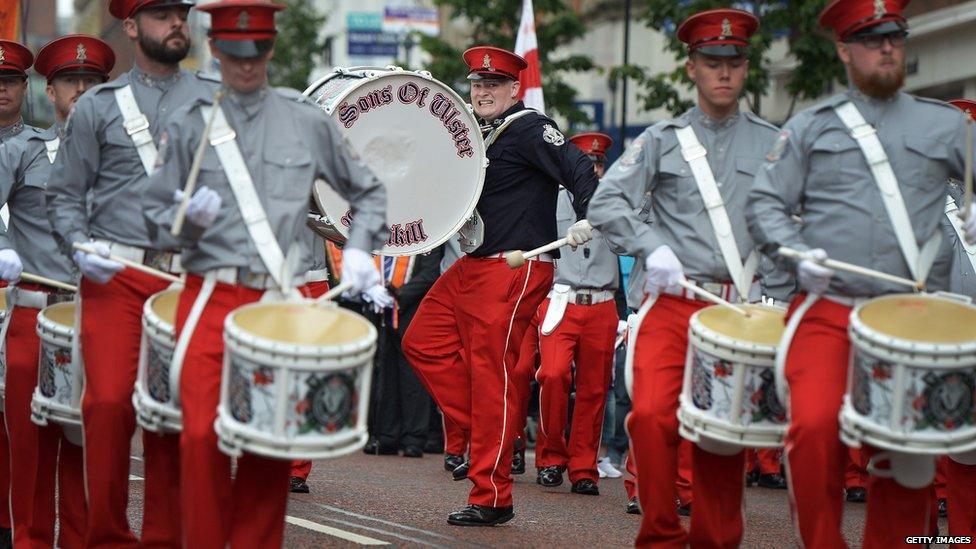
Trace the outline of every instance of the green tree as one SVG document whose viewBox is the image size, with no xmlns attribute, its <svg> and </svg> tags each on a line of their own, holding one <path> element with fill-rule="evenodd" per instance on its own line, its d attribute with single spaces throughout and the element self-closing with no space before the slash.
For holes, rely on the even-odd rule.
<svg viewBox="0 0 976 549">
<path fill-rule="evenodd" d="M 484 44 L 514 50 L 522 4 L 522 0 L 434 0 L 435 5 L 450 9 L 453 17 L 465 19 L 471 27 L 470 42 L 458 47 L 438 37 L 422 36 L 419 44 L 432 58 L 425 68 L 437 78 L 460 91 L 466 91 L 468 87 L 466 77 L 468 70 L 460 55 L 469 45 Z M 590 57 L 585 55 L 566 55 L 556 58 L 551 52 L 571 42 L 586 32 L 586 27 L 581 17 L 570 8 L 565 0 L 534 0 L 536 29 L 546 108 L 549 113 L 559 113 L 572 123 L 590 122 L 587 115 L 575 106 L 576 90 L 563 79 L 567 73 L 592 71 L 595 67 Z"/>
<path fill-rule="evenodd" d="M 817 25 L 817 17 L 825 4 L 825 0 L 756 0 L 751 3 L 753 12 L 760 16 L 760 26 L 751 41 L 750 66 L 745 92 L 755 113 L 761 112 L 761 97 L 770 85 L 769 50 L 774 41 L 781 37 L 786 38 L 790 54 L 799 62 L 787 81 L 787 90 L 794 100 L 814 98 L 826 92 L 834 81 L 847 81 L 843 67 L 834 54 L 832 39 Z M 614 82 L 624 76 L 635 81 L 643 90 L 637 95 L 644 110 L 663 108 L 676 115 L 691 107 L 693 103 L 679 96 L 679 88 L 691 89 L 692 85 L 682 65 L 669 72 L 648 75 L 644 67 L 631 65 L 614 67 L 609 76 Z M 648 27 L 664 33 L 667 38 L 667 50 L 680 59 L 685 55 L 686 46 L 676 38 L 676 28 L 685 18 L 700 11 L 728 6 L 727 2 L 712 0 L 694 0 L 682 2 L 671 0 L 647 0 L 639 17 Z"/>
<path fill-rule="evenodd" d="M 318 12 L 314 7 L 311 0 L 278 0 L 287 7 L 276 15 L 276 25 L 278 32 L 275 45 L 275 54 L 271 61 L 269 69 L 271 85 L 288 87 L 303 91 L 309 83 L 308 78 L 315 64 L 315 59 L 320 56 L 324 46 L 324 40 L 319 38 L 319 31 L 327 20 L 327 16 Z"/>
</svg>

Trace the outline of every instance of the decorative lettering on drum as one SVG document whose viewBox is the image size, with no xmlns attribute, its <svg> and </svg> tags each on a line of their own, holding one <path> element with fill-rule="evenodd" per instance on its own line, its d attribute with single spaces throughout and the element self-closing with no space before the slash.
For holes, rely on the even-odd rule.
<svg viewBox="0 0 976 549">
<path fill-rule="evenodd" d="M 387 242 L 387 246 L 394 247 L 407 247 L 422 243 L 427 241 L 429 237 L 424 228 L 424 219 L 422 218 L 416 220 L 404 223 L 395 223 L 390 225 L 390 235 Z M 353 215 L 351 210 L 347 210 L 345 214 L 340 218 L 340 224 L 350 229 L 353 221 Z"/>
<path fill-rule="evenodd" d="M 392 85 L 389 85 L 383 88 L 370 91 L 365 94 L 358 97 L 352 103 L 344 102 L 339 106 L 338 113 L 340 121 L 345 128 L 349 129 L 354 125 L 361 115 L 389 104 L 393 102 Z"/>
<path fill-rule="evenodd" d="M 408 82 L 400 87 L 397 94 L 399 101 L 404 104 L 409 104 L 416 101 L 418 107 L 424 107 L 426 104 L 426 99 L 429 94 L 430 90 L 428 87 L 420 88 L 415 82 Z"/>
<path fill-rule="evenodd" d="M 440 93 L 436 93 L 429 109 L 431 113 L 439 119 L 452 137 L 459 157 L 471 157 L 474 155 L 470 140 L 467 136 L 470 130 L 458 117 L 461 115 L 461 111 L 457 108 L 452 100 Z"/>
</svg>

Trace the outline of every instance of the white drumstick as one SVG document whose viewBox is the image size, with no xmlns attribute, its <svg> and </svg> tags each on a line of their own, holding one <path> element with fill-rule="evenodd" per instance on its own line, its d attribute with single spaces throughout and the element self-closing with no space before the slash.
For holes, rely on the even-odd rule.
<svg viewBox="0 0 976 549">
<path fill-rule="evenodd" d="M 526 260 L 530 259 L 537 256 L 567 245 L 567 239 L 565 237 L 550 243 L 527 252 L 518 250 L 507 253 L 505 256 L 506 261 L 510 268 L 518 268 L 524 265 Z"/>
<path fill-rule="evenodd" d="M 752 316 L 747 310 L 740 307 L 691 283 L 686 279 L 682 278 L 677 282 L 680 286 L 705 299 L 714 303 L 728 308 L 743 316 L 748 317 Z"/>
<path fill-rule="evenodd" d="M 107 258 L 122 264 L 127 267 L 161 279 L 173 282 L 182 283 L 181 279 L 176 276 L 130 260 L 111 254 Z M 94 248 L 84 244 L 76 242 L 73 247 L 88 254 L 99 255 Z"/>
<path fill-rule="evenodd" d="M 76 286 L 68 284 L 45 277 L 25 272 L 22 272 L 20 276 L 21 279 L 27 282 L 45 285 L 71 292 L 77 292 L 78 290 Z"/>
<path fill-rule="evenodd" d="M 917 282 L 906 278 L 900 277 L 872 269 L 845 262 L 829 259 L 822 261 L 818 261 L 812 258 L 806 253 L 787 247 L 779 247 L 778 254 L 798 260 L 808 260 L 813 261 L 831 269 L 840 270 L 860 275 L 911 287 L 915 289 L 920 290 L 924 288 L 924 281 Z"/>
<path fill-rule="evenodd" d="M 333 300 L 344 292 L 352 287 L 352 282 L 342 282 L 335 287 L 331 289 L 326 293 L 315 300 L 316 304 L 324 303 Z"/>
<path fill-rule="evenodd" d="M 176 212 L 171 230 L 171 235 L 178 236 L 181 232 L 188 206 L 195 189 L 197 180 L 201 167 L 202 161 L 219 105 L 223 95 L 223 91 L 217 91 L 214 97 L 213 102 L 212 109 L 207 121 L 202 135 L 194 156 L 185 186 L 183 199 L 179 205 Z"/>
</svg>

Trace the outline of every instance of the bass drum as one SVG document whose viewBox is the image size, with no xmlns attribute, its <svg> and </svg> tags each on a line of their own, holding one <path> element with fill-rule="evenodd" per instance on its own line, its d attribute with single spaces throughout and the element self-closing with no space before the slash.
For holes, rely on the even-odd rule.
<svg viewBox="0 0 976 549">
<path fill-rule="evenodd" d="M 389 236 L 386 246 L 374 252 L 391 256 L 413 255 L 428 252 L 455 235 L 473 214 L 482 191 L 486 161 L 484 144 L 477 121 L 460 96 L 425 71 L 416 72 L 390 66 L 385 69 L 361 67 L 336 70 L 313 84 L 304 93 L 331 116 L 354 151 L 387 187 Z M 313 196 L 318 210 L 310 216 L 309 225 L 325 238 L 341 243 L 348 237 L 352 216 L 348 203 L 325 182 L 320 180 L 314 185 Z"/>
</svg>

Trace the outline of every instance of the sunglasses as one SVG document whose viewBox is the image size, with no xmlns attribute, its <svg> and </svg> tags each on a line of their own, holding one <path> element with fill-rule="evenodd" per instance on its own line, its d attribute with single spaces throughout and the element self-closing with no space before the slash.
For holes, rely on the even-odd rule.
<svg viewBox="0 0 976 549">
<path fill-rule="evenodd" d="M 856 42 L 861 44 L 868 49 L 876 50 L 880 49 L 886 40 L 892 47 L 903 47 L 907 41 L 908 33 L 904 31 L 896 31 L 883 34 L 869 34 L 858 36 L 849 37 L 845 42 L 850 43 Z"/>
</svg>

